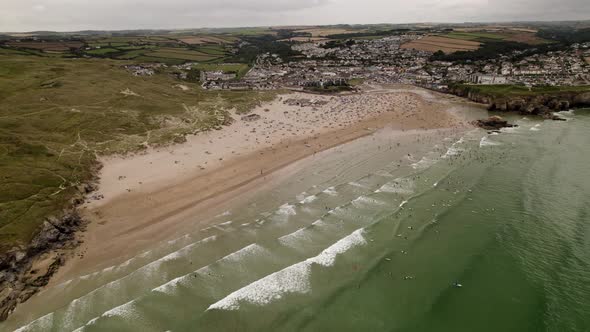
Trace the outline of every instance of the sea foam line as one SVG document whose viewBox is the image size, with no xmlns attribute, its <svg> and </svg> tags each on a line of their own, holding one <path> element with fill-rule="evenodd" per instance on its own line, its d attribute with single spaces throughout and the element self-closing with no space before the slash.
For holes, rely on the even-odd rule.
<svg viewBox="0 0 590 332">
<path fill-rule="evenodd" d="M 479 143 L 480 148 L 486 146 L 497 146 L 502 144 L 497 142 L 496 142 L 489 139 L 487 138 L 489 137 L 485 136 L 480 140 L 480 145 Z"/>
<path fill-rule="evenodd" d="M 202 274 L 211 270 L 211 266 L 224 262 L 236 262 L 242 259 L 247 255 L 252 253 L 256 254 L 260 254 L 268 251 L 263 247 L 255 243 L 254 243 L 247 246 L 225 256 L 212 263 L 193 272 L 179 277 L 172 280 L 151 290 L 154 292 L 158 292 L 167 294 L 171 293 L 176 286 L 184 281 L 189 279 L 191 275 L 198 274 Z"/>
<path fill-rule="evenodd" d="M 363 235 L 365 229 L 360 229 L 340 240 L 316 256 L 290 266 L 282 270 L 273 273 L 246 286 L 232 293 L 215 303 L 209 306 L 207 310 L 238 310 L 241 302 L 247 302 L 258 305 L 263 305 L 282 298 L 285 294 L 294 293 L 306 293 L 310 291 L 311 287 L 310 274 L 311 276 L 311 268 L 314 264 L 326 267 L 332 266 L 335 262 L 337 256 L 344 253 L 354 247 L 366 244 L 366 241 Z"/>
<path fill-rule="evenodd" d="M 85 303 L 85 300 L 103 290 L 108 289 L 130 278 L 138 273 L 152 271 L 158 268 L 162 263 L 182 257 L 182 253 L 198 245 L 213 241 L 218 237 L 216 236 L 212 236 L 188 245 L 155 261 L 143 266 L 136 270 L 121 278 L 114 280 L 95 289 L 71 301 L 66 308 L 66 314 L 75 310 L 74 306 L 78 303 Z M 45 315 L 33 321 L 26 326 L 39 322 L 40 322 L 49 315 Z"/>
</svg>

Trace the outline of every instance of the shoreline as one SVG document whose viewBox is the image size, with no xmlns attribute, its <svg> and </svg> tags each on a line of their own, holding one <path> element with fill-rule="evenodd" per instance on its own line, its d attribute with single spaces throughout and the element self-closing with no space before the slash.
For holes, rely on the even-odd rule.
<svg viewBox="0 0 590 332">
<path fill-rule="evenodd" d="M 70 251 L 63 264 L 40 290 L 44 290 L 77 276 L 93 272 L 121 262 L 160 242 L 168 240 L 200 227 L 206 227 L 216 215 L 247 200 L 250 195 L 272 188 L 281 178 L 299 169 L 308 157 L 371 134 L 382 128 L 392 127 L 400 131 L 452 128 L 471 128 L 468 122 L 449 111 L 457 99 L 418 88 L 404 86 L 376 89 L 359 93 L 336 96 L 319 96 L 296 92 L 279 95 L 274 101 L 261 105 L 251 113 L 262 116 L 257 121 L 249 122 L 242 119 L 220 130 L 188 137 L 186 143 L 150 150 L 145 153 L 129 156 L 103 157 L 98 191 L 89 194 L 86 203 L 78 208 L 83 219 L 88 222 L 85 231 L 77 234 L 80 246 Z M 379 109 L 368 109 L 373 98 L 373 103 L 385 105 Z M 310 97 L 318 103 L 314 105 L 304 105 Z M 268 139 L 272 128 L 276 137 Z M 293 98 L 297 101 L 295 105 L 287 105 Z M 193 216 L 200 216 L 196 222 Z"/>
<path fill-rule="evenodd" d="M 130 157 L 118 157 L 105 159 L 98 191 L 105 199 L 87 202 L 81 209 L 82 218 L 90 221 L 87 232 L 82 233 L 83 243 L 75 255 L 81 259 L 69 259 L 50 281 L 50 286 L 63 281 L 69 277 L 113 264 L 148 248 L 152 243 L 169 239 L 193 228 L 196 223 L 184 221 L 195 215 L 200 216 L 197 226 L 205 227 L 210 219 L 230 205 L 265 185 L 272 186 L 277 171 L 317 153 L 371 134 L 381 128 L 392 126 L 400 130 L 447 128 L 454 126 L 470 126 L 448 112 L 449 99 L 419 88 L 395 87 L 339 96 L 311 96 L 322 106 L 286 105 L 289 100 L 310 98 L 309 94 L 294 92 L 279 96 L 274 101 L 260 106 L 251 113 L 260 115 L 259 124 L 267 123 L 266 132 L 242 120 L 219 131 L 190 137 L 186 143 Z M 293 122 L 300 121 L 311 113 L 341 106 L 335 100 L 346 98 L 391 98 L 399 104 L 392 106 L 400 110 L 385 108 L 379 111 L 370 111 L 344 118 L 344 124 L 332 122 L 331 127 L 318 123 L 312 125 L 276 130 L 280 140 L 269 139 L 270 122 L 289 124 L 287 119 L 280 121 L 272 116 L 297 112 Z M 295 137 L 281 138 L 296 130 L 306 133 Z M 250 141 L 242 136 L 247 132 L 253 133 Z M 352 106 L 346 101 L 349 108 L 367 107 L 361 104 Z M 334 119 L 321 119 L 328 122 Z M 214 136 L 220 137 L 214 142 Z"/>
</svg>

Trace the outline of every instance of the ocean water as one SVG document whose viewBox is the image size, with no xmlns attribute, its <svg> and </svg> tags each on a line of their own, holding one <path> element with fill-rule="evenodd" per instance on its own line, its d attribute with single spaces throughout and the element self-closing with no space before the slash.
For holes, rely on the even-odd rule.
<svg viewBox="0 0 590 332">
<path fill-rule="evenodd" d="M 18 309 L 0 329 L 29 331 L 435 331 L 590 331 L 590 119 L 590 111 L 578 110 L 561 114 L 568 122 L 546 121 L 516 117 L 510 119 L 520 126 L 495 135 L 478 129 L 467 132 L 441 131 L 434 134 L 407 132 L 393 140 L 389 131 L 367 137 L 324 156 L 288 179 L 272 192 L 258 194 L 245 206 L 220 214 L 212 225 L 160 244 L 115 266 L 78 277 L 46 290 Z"/>
</svg>

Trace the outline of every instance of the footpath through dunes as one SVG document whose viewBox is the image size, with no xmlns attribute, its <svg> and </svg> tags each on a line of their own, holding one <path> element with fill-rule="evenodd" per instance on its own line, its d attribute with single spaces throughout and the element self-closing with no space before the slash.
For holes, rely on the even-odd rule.
<svg viewBox="0 0 590 332">
<path fill-rule="evenodd" d="M 105 160 L 102 172 L 99 193 L 105 196 L 105 200 L 93 201 L 85 207 L 84 217 L 92 221 L 84 235 L 84 243 L 78 252 L 84 258 L 71 260 L 55 275 L 56 282 L 81 273 L 86 274 L 124 260 L 150 247 L 154 242 L 170 239 L 199 227 L 216 215 L 245 200 L 254 192 L 268 190 L 289 173 L 297 170 L 293 163 L 322 151 L 373 133 L 379 128 L 390 126 L 403 130 L 437 128 L 454 128 L 462 131 L 467 124 L 447 110 L 461 105 L 452 102 L 453 98 L 441 97 L 425 90 L 403 87 L 356 94 L 333 96 L 320 96 L 297 93 L 285 95 L 271 103 L 263 105 L 255 111 L 261 118 L 253 122 L 239 120 L 234 124 L 222 130 L 195 136 L 186 144 L 131 157 Z"/>
<path fill-rule="evenodd" d="M 384 257 L 390 249 L 374 243 L 381 236 L 391 234 L 392 228 L 384 232 L 377 225 L 411 206 L 413 201 L 435 188 L 449 174 L 451 165 L 465 162 L 456 151 L 465 151 L 462 145 L 480 141 L 478 137 L 465 139 L 457 137 L 460 133 L 450 130 L 438 130 L 427 134 L 416 132 L 406 134 L 415 145 L 404 144 L 404 149 L 418 150 L 417 141 L 422 141 L 424 150 L 417 155 L 398 153 L 373 147 L 374 151 L 361 156 L 357 162 L 366 164 L 339 168 L 336 162 L 337 174 L 324 175 L 326 181 L 310 186 L 306 183 L 304 192 L 269 213 L 244 209 L 219 215 L 211 226 L 163 243 L 129 260 L 101 271 L 71 279 L 46 290 L 31 302 L 23 305 L 7 323 L 14 324 L 18 321 L 30 321 L 20 331 L 75 330 L 105 330 L 131 331 L 140 329 L 148 331 L 187 330 L 197 324 L 207 330 L 226 329 L 232 325 L 220 326 L 219 315 L 241 315 L 234 309 L 263 306 L 274 302 L 295 305 L 301 301 L 300 295 L 325 295 L 361 276 L 372 263 L 359 258 L 363 256 Z M 436 161 L 426 168 L 413 161 L 423 156 Z M 389 140 L 388 134 L 377 139 L 365 138 L 368 144 L 383 144 Z M 359 178 L 372 162 L 381 167 Z M 416 231 L 403 235 L 418 234 L 428 225 L 412 224 Z M 334 176 L 351 181 L 328 186 Z M 405 233 L 406 221 L 394 226 L 394 231 Z M 318 285 L 318 276 L 334 272 L 338 278 L 321 278 Z M 426 142 L 440 142 L 433 150 Z M 385 153 L 390 162 L 378 161 Z M 320 173 L 325 169 L 316 166 L 315 171 Z M 325 285 L 327 280 L 333 281 L 332 285 Z"/>
</svg>

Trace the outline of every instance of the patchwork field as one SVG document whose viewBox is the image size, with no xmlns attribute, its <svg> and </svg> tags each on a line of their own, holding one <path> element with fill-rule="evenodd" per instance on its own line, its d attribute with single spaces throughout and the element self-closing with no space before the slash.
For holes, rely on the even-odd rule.
<svg viewBox="0 0 590 332">
<path fill-rule="evenodd" d="M 147 53 L 146 56 L 162 58 L 177 59 L 183 60 L 198 61 L 207 61 L 212 60 L 218 58 L 218 56 L 209 54 L 203 53 L 196 51 L 186 49 L 168 48 L 162 48 L 153 52 Z"/>
<path fill-rule="evenodd" d="M 547 41 L 536 36 L 535 32 L 510 29 L 502 30 L 498 29 L 492 32 L 486 31 L 472 31 L 466 32 L 457 31 L 442 35 L 444 37 L 462 40 L 467 40 L 483 42 L 487 40 L 498 40 L 519 42 L 533 45 L 546 43 Z"/>
<path fill-rule="evenodd" d="M 224 44 L 232 42 L 234 40 L 230 40 L 213 36 L 202 36 L 196 37 L 190 36 L 192 37 L 184 37 L 178 38 L 178 40 L 184 43 L 192 45 L 214 44 Z"/>
<path fill-rule="evenodd" d="M 85 45 L 81 42 L 37 42 L 33 41 L 27 42 L 22 42 L 12 41 L 7 43 L 8 46 L 18 48 L 34 49 L 44 51 L 59 51 L 57 52 L 65 51 L 69 51 L 71 48 L 78 49 Z"/>
<path fill-rule="evenodd" d="M 454 32 L 444 35 L 444 37 L 452 38 L 455 39 L 468 40 L 489 39 L 496 39 L 501 40 L 505 38 L 503 35 L 495 34 L 496 33 L 480 32 Z"/>
<path fill-rule="evenodd" d="M 354 33 L 360 32 L 362 31 L 358 30 L 342 29 L 336 28 L 312 28 L 308 29 L 297 30 L 294 32 L 301 33 L 307 33 L 311 34 L 312 37 L 327 37 L 331 35 L 350 33 Z"/>
<path fill-rule="evenodd" d="M 410 42 L 402 45 L 401 48 L 406 49 L 412 49 L 430 52 L 444 51 L 442 52 L 446 53 L 453 53 L 459 51 L 469 51 L 478 49 L 481 45 L 479 42 L 435 36 L 429 36 L 416 40 Z"/>
<path fill-rule="evenodd" d="M 329 40 L 328 38 L 318 37 L 291 37 L 293 38 L 279 40 L 283 42 L 315 42 L 320 41 Z"/>
</svg>

